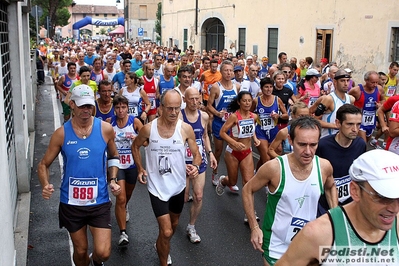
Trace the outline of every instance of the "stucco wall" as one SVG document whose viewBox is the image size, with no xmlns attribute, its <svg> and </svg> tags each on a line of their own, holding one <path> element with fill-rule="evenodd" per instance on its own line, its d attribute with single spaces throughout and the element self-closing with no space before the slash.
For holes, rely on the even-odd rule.
<svg viewBox="0 0 399 266">
<path fill-rule="evenodd" d="M 179 44 L 183 44 L 183 29 L 188 29 L 188 43 L 194 45 L 195 50 L 204 49 L 204 43 L 201 39 L 201 31 L 203 23 L 209 18 L 216 17 L 222 21 L 225 27 L 225 45 L 226 49 L 233 42 L 238 43 L 238 28 L 246 28 L 246 53 L 251 55 L 253 46 L 257 44 L 259 57 L 267 54 L 267 41 L 268 27 L 279 28 L 278 51 L 285 51 L 289 57 L 294 56 L 299 59 L 308 56 L 315 58 L 316 42 L 316 29 L 333 29 L 333 34 L 331 59 L 337 62 L 339 66 L 354 69 L 354 75 L 358 77 L 356 81 L 361 81 L 362 74 L 369 70 L 386 71 L 390 62 L 391 46 L 391 26 L 399 27 L 399 1 L 389 0 L 379 3 L 370 0 L 360 1 L 347 0 L 325 1 L 318 0 L 310 1 L 262 1 L 258 0 L 252 1 L 199 1 L 198 24 L 198 35 L 195 35 L 195 0 L 184 1 L 180 0 L 163 1 L 162 34 L 162 41 L 165 45 L 170 38 L 179 40 Z M 303 44 L 299 41 L 302 36 Z"/>
</svg>

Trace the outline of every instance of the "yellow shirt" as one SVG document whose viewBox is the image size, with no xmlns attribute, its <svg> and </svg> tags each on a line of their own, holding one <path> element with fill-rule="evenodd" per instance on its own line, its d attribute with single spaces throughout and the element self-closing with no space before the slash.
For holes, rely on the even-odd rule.
<svg viewBox="0 0 399 266">
<path fill-rule="evenodd" d="M 389 75 L 387 75 L 388 77 L 388 81 L 386 85 L 384 86 L 385 98 L 386 100 L 390 97 L 396 94 L 397 84 L 398 84 L 398 80 L 396 76 L 395 77 L 391 79 Z"/>
</svg>

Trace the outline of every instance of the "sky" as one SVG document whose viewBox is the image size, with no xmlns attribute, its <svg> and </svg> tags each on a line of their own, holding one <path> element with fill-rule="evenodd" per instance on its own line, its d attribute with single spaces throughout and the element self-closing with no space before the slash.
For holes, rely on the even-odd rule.
<svg viewBox="0 0 399 266">
<path fill-rule="evenodd" d="M 124 0 L 120 0 L 121 3 L 120 4 L 116 4 L 116 0 L 74 0 L 77 5 L 81 4 L 82 5 L 92 5 L 109 6 L 113 6 L 117 5 L 118 9 L 123 9 L 124 5 Z"/>
</svg>

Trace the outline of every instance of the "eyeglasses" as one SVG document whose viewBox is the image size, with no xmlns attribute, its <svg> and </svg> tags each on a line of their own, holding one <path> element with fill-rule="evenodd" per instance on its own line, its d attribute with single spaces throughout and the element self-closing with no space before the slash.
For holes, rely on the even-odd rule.
<svg viewBox="0 0 399 266">
<path fill-rule="evenodd" d="M 290 72 L 292 71 L 283 71 L 283 73 L 288 74 L 292 73 Z"/>
<path fill-rule="evenodd" d="M 163 105 L 164 108 L 169 112 L 174 112 L 172 111 L 179 112 L 180 112 L 181 108 L 180 106 L 178 107 L 173 107 L 165 106 Z"/>
<path fill-rule="evenodd" d="M 369 194 L 372 199 L 372 201 L 377 203 L 385 205 L 389 205 L 396 201 L 399 203 L 399 199 L 392 199 L 385 197 L 381 195 L 376 192 L 372 192 L 368 190 L 363 186 L 358 183 L 356 184 L 367 193 Z"/>
</svg>

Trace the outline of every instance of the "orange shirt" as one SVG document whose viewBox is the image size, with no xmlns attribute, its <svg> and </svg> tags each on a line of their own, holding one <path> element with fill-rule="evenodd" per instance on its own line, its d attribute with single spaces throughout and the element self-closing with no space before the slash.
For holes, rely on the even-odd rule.
<svg viewBox="0 0 399 266">
<path fill-rule="evenodd" d="M 212 73 L 210 70 L 206 70 L 208 71 L 203 72 L 204 77 L 203 86 L 203 98 L 204 100 L 208 100 L 209 98 L 210 89 L 214 83 L 215 83 L 221 80 L 222 78 L 222 76 L 220 72 L 218 70 L 216 73 Z"/>
</svg>

